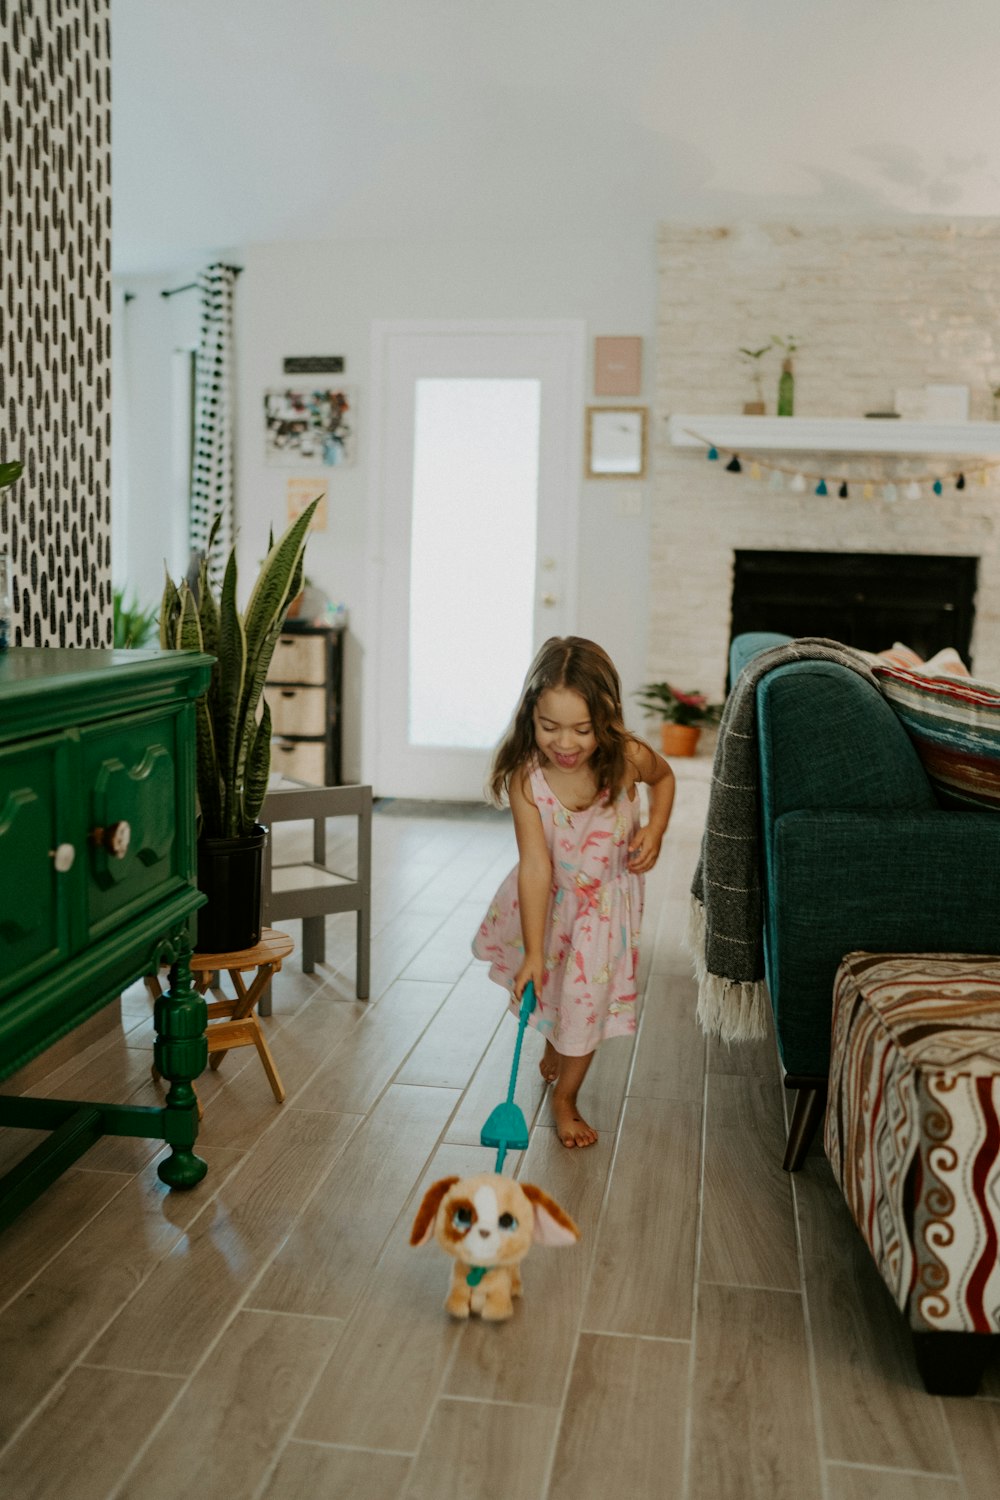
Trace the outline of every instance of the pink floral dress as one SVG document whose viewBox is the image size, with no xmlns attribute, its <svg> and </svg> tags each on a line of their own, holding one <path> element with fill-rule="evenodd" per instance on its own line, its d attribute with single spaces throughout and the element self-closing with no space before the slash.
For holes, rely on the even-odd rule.
<svg viewBox="0 0 1000 1500">
<path fill-rule="evenodd" d="M 635 1032 L 639 941 L 645 878 L 628 870 L 628 846 L 638 825 L 639 801 L 623 790 L 613 805 L 600 798 L 582 812 L 565 808 L 551 791 L 539 764 L 530 771 L 531 795 L 540 813 L 552 861 L 553 884 L 548 916 L 543 991 L 530 1021 L 562 1055 L 588 1055 L 606 1038 Z M 474 955 L 490 963 L 489 977 L 509 990 L 524 955 L 515 866 L 500 886 L 472 944 Z M 520 1007 L 511 995 L 511 1010 L 517 1016 Z"/>
</svg>

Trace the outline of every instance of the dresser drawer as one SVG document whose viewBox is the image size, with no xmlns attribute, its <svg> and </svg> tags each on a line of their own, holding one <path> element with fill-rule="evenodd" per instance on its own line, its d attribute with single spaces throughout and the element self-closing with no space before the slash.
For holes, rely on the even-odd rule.
<svg viewBox="0 0 1000 1500">
<path fill-rule="evenodd" d="M 272 740 L 271 772 L 279 772 L 290 779 L 317 786 L 326 785 L 326 744 L 325 740 L 313 741 L 292 741 Z"/>
<path fill-rule="evenodd" d="M 322 635 L 296 635 L 288 634 L 279 636 L 275 649 L 269 673 L 269 682 L 290 682 L 314 684 L 326 684 L 326 637 Z"/>
<path fill-rule="evenodd" d="M 69 952 L 72 867 L 76 857 L 69 831 L 59 813 L 60 784 L 65 780 L 69 746 L 64 736 L 32 740 L 14 749 L 0 750 L 0 867 L 3 889 L 0 899 L 0 996 L 13 992 L 62 962 Z M 70 858 L 69 868 L 57 869 L 55 849 L 64 842 Z"/>
<path fill-rule="evenodd" d="M 324 687 L 283 687 L 270 685 L 265 688 L 265 697 L 271 712 L 272 728 L 275 736 L 322 736 L 326 734 L 327 695 Z"/>
<path fill-rule="evenodd" d="M 88 796 L 87 841 L 87 909 L 88 937 L 92 940 L 187 882 L 178 864 L 175 830 L 178 802 L 178 713 L 139 715 L 117 721 L 113 726 L 85 730 L 82 737 L 83 781 Z"/>
</svg>

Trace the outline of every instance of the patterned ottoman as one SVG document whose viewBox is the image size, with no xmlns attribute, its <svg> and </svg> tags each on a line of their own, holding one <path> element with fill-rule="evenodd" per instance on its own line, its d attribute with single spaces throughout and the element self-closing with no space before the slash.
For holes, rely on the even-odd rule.
<svg viewBox="0 0 1000 1500">
<path fill-rule="evenodd" d="M 992 1344 L 983 1335 L 1000 1332 L 1000 958 L 966 955 L 858 953 L 845 956 L 835 978 L 831 1071 L 825 1123 L 825 1148 L 844 1197 L 884 1280 L 913 1330 L 918 1365 L 928 1391 L 973 1395 Z"/>
</svg>

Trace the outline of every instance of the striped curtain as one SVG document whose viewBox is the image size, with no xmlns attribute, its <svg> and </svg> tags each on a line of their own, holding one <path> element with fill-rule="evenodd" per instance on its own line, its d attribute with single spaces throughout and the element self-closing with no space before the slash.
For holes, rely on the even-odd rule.
<svg viewBox="0 0 1000 1500">
<path fill-rule="evenodd" d="M 195 364 L 194 444 L 190 504 L 190 539 L 193 552 L 206 552 L 209 534 L 217 516 L 222 518 L 209 564 L 211 581 L 219 585 L 232 544 L 234 528 L 233 505 L 233 298 L 236 269 L 218 262 L 207 267 L 196 279 L 201 299 L 200 332 Z"/>
</svg>

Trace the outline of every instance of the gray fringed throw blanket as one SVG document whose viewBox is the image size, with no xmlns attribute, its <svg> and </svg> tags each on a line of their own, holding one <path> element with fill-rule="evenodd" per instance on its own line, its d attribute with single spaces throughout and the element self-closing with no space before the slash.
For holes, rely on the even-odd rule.
<svg viewBox="0 0 1000 1500">
<path fill-rule="evenodd" d="M 766 1035 L 767 995 L 764 979 L 763 914 L 759 844 L 759 787 L 755 708 L 757 682 L 767 673 L 789 662 L 806 659 L 830 660 L 855 671 L 878 687 L 863 654 L 823 638 L 804 638 L 761 652 L 748 663 L 731 689 L 721 720 L 700 859 L 693 879 L 688 945 L 693 955 L 698 986 L 697 1016 L 703 1032 L 729 1042 L 757 1039 Z"/>
</svg>

